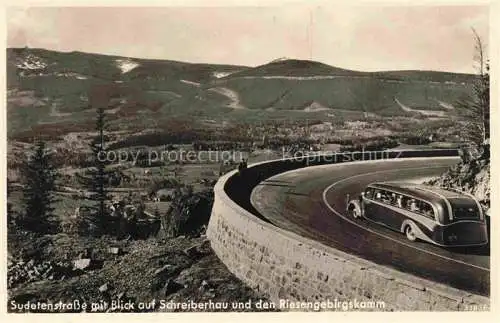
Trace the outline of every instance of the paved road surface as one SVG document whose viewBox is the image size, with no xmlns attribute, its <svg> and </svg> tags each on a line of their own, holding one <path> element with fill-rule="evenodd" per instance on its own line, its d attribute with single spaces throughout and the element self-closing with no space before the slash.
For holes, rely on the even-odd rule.
<svg viewBox="0 0 500 323">
<path fill-rule="evenodd" d="M 376 161 L 370 164 L 330 165 L 311 167 L 285 173 L 272 177 L 258 185 L 254 190 L 251 197 L 252 203 L 261 214 L 276 225 L 341 250 L 389 267 L 461 289 L 488 296 L 490 291 L 489 274 L 490 255 L 489 246 L 480 248 L 445 249 L 425 242 L 409 242 L 404 235 L 364 220 L 354 220 L 345 216 L 346 194 L 356 197 L 370 182 L 394 180 L 417 181 L 441 174 L 450 166 L 458 162 L 458 158 L 437 158 Z"/>
</svg>

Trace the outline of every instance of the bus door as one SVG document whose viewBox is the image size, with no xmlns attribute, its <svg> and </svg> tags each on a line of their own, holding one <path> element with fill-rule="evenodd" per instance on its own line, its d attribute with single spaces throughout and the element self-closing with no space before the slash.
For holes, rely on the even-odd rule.
<svg viewBox="0 0 500 323">
<path fill-rule="evenodd" d="M 403 222 L 406 218 L 403 211 L 405 203 L 407 203 L 407 197 L 397 193 L 391 193 L 391 196 L 389 200 L 389 205 L 391 205 L 387 207 L 386 217 L 384 223 L 394 229 L 399 230 Z"/>
<path fill-rule="evenodd" d="M 370 187 L 368 188 L 367 188 L 362 196 L 363 196 L 362 206 L 363 210 L 362 211 L 364 216 L 370 219 L 373 212 L 373 208 L 374 204 L 372 201 L 374 198 L 375 193 L 375 189 Z"/>
<path fill-rule="evenodd" d="M 372 219 L 377 222 L 394 229 L 399 229 L 398 226 L 400 222 L 401 215 L 397 208 L 398 198 L 397 194 L 388 191 L 380 190 L 376 190 L 374 199 L 379 203 L 373 203 L 372 212 Z"/>
<path fill-rule="evenodd" d="M 366 211 L 367 217 L 371 220 L 382 223 L 382 224 L 386 224 L 385 222 L 387 211 L 387 207 L 384 205 L 388 203 L 388 193 L 385 191 L 379 189 L 375 189 L 373 197 L 374 202 L 369 203 Z"/>
</svg>

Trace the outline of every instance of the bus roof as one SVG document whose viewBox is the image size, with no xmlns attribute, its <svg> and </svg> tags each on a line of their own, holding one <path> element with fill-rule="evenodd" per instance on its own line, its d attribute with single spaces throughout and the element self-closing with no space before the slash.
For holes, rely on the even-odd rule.
<svg viewBox="0 0 500 323">
<path fill-rule="evenodd" d="M 426 185 L 404 182 L 381 182 L 377 183 L 373 183 L 369 185 L 371 187 L 390 190 L 396 193 L 413 196 L 413 197 L 431 202 L 437 201 L 445 199 L 464 198 L 470 199 L 471 197 L 467 195 L 462 193 Z"/>
</svg>

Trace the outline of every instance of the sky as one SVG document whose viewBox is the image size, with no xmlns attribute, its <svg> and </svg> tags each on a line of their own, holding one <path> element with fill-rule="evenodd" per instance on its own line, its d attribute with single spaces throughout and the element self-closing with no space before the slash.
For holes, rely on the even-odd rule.
<svg viewBox="0 0 500 323">
<path fill-rule="evenodd" d="M 78 51 L 109 54 L 131 57 L 166 59 L 198 63 L 213 63 L 258 66 L 278 58 L 308 59 L 343 68 L 366 71 L 413 69 L 473 73 L 474 39 L 471 27 L 487 42 L 489 30 L 489 14 L 487 6 L 426 6 L 322 5 L 302 3 L 264 7 L 148 7 L 11 7 L 7 9 L 7 47 L 22 47 L 43 48 L 61 51 Z"/>
</svg>

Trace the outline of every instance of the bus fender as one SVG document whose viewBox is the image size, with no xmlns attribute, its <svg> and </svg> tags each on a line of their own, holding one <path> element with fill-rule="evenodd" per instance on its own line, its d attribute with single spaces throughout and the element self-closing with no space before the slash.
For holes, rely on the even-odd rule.
<svg viewBox="0 0 500 323">
<path fill-rule="evenodd" d="M 416 224 L 411 220 L 407 219 L 405 220 L 404 220 L 401 226 L 400 231 L 403 233 L 405 233 L 405 229 L 408 225 L 411 226 L 412 230 L 414 231 L 417 238 L 426 241 L 430 241 L 430 240 Z"/>
<path fill-rule="evenodd" d="M 363 216 L 361 204 L 360 204 L 359 200 L 353 200 L 349 201 L 346 208 L 347 214 L 352 216 L 354 210 L 356 213 L 358 215 L 353 217 Z"/>
</svg>

